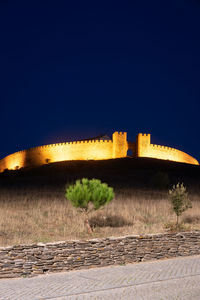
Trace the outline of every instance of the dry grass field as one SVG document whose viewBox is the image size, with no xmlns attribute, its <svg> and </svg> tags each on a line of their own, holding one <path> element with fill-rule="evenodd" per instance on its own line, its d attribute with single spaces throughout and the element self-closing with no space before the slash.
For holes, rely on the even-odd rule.
<svg viewBox="0 0 200 300">
<path fill-rule="evenodd" d="M 126 235 L 165 232 L 169 229 L 169 224 L 175 222 L 175 216 L 171 209 L 168 197 L 167 192 L 161 192 L 126 189 L 116 191 L 115 199 L 106 206 L 102 210 L 94 212 L 90 215 L 90 221 L 93 227 L 93 232 L 90 236 L 84 226 L 84 217 L 76 209 L 71 206 L 70 202 L 65 199 L 64 192 L 59 190 L 47 191 L 43 189 L 35 191 L 23 190 L 12 190 L 10 191 L 1 189 L 0 198 L 0 246 L 28 243 L 47 242 L 63 240 Z M 190 198 L 192 201 L 193 208 L 184 213 L 181 219 L 184 223 L 183 230 L 200 229 L 200 195 L 191 194 Z"/>
<path fill-rule="evenodd" d="M 183 182 L 187 187 L 193 207 L 184 213 L 181 220 L 185 223 L 181 230 L 200 229 L 200 167 L 196 166 L 152 159 L 140 159 L 127 158 L 118 160 L 96 161 L 79 161 L 50 164 L 33 169 L 27 169 L 2 173 L 0 175 L 0 246 L 12 245 L 23 243 L 50 242 L 62 240 L 126 235 L 164 232 L 171 229 L 176 220 L 176 216 L 171 210 L 168 192 L 169 187 L 178 182 Z M 90 222 L 93 227 L 93 232 L 90 236 L 84 226 L 84 218 L 65 198 L 65 189 L 66 183 L 72 183 L 78 178 L 98 178 L 114 187 L 115 197 L 103 210 L 97 211 L 90 215 Z"/>
</svg>

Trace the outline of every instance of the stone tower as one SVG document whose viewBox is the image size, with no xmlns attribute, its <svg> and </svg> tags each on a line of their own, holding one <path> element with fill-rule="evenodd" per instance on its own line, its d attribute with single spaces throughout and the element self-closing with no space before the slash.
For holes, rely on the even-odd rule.
<svg viewBox="0 0 200 300">
<path fill-rule="evenodd" d="M 151 135 L 149 134 L 144 134 L 140 133 L 137 135 L 136 146 L 136 153 L 137 157 L 142 157 L 147 155 L 151 141 Z"/>
<path fill-rule="evenodd" d="M 113 158 L 118 158 L 125 157 L 127 156 L 128 146 L 127 137 L 127 133 L 125 132 L 114 132 L 112 136 L 113 144 Z"/>
</svg>

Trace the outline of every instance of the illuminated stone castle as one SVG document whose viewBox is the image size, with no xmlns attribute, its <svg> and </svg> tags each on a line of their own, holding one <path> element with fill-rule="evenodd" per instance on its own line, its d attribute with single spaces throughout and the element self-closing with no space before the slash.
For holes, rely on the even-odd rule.
<svg viewBox="0 0 200 300">
<path fill-rule="evenodd" d="M 111 139 L 107 136 L 101 136 L 94 139 L 70 142 L 52 144 L 43 146 L 36 147 L 14 153 L 0 160 L 0 173 L 7 169 L 17 169 L 27 167 L 37 166 L 53 162 L 73 160 L 98 160 L 122 158 L 127 156 L 127 151 L 131 150 L 133 157 L 145 157 L 161 159 L 192 164 L 199 165 L 198 161 L 191 156 L 179 150 L 173 148 L 152 144 L 150 138 L 151 138 L 150 134 L 138 134 L 135 142 L 127 142 L 127 132 L 114 132 Z"/>
</svg>

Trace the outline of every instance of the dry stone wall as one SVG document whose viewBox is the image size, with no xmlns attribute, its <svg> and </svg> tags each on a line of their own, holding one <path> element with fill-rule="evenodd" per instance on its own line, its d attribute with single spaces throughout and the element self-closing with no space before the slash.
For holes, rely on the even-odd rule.
<svg viewBox="0 0 200 300">
<path fill-rule="evenodd" d="M 29 245 L 22 245 L 0 248 L 0 278 L 7 278 L 27 276 L 33 276 L 39 274 L 43 274 L 47 272 L 57 272 L 92 267 L 96 267 L 137 262 L 165 258 L 169 258 L 179 256 L 183 256 L 196 255 L 200 254 L 200 230 L 194 232 L 159 234 L 140 236 L 129 236 L 114 238 L 95 239 L 82 241 L 69 241 L 43 244 L 41 243 Z"/>
</svg>

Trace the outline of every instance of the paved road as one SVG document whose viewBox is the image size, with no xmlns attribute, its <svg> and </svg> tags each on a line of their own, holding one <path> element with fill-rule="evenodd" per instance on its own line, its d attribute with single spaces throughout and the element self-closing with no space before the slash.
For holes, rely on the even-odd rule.
<svg viewBox="0 0 200 300">
<path fill-rule="evenodd" d="M 134 264 L 130 264 L 125 266 L 116 266 L 77 271 L 73 271 L 65 273 L 53 274 L 48 274 L 32 278 L 10 279 L 6 279 L 0 280 L 0 299 L 3 300 L 45 300 L 49 299 L 56 300 L 62 300 L 67 299 L 71 300 L 92 299 L 116 299 L 135 300 L 139 299 L 148 300 L 187 300 L 200 300 L 200 256 L 194 257 L 180 258 L 151 262 L 147 262 Z"/>
</svg>

